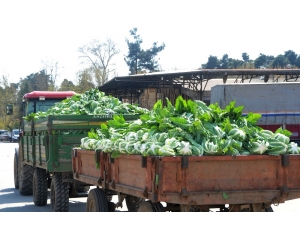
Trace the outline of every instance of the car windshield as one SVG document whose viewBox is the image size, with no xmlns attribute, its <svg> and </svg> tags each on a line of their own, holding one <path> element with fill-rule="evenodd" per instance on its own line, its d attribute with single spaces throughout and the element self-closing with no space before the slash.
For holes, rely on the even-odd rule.
<svg viewBox="0 0 300 225">
<path fill-rule="evenodd" d="M 13 134 L 15 135 L 19 135 L 19 130 L 13 130 Z"/>
</svg>

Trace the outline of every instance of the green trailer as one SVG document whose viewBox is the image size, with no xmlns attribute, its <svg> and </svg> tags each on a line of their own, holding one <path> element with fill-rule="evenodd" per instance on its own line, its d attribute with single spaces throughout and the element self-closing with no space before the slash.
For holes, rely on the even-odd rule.
<svg viewBox="0 0 300 225">
<path fill-rule="evenodd" d="M 20 170 L 21 182 L 23 186 L 22 191 L 33 195 L 34 204 L 38 206 L 42 206 L 47 204 L 47 192 L 50 187 L 50 192 L 51 206 L 53 211 L 68 211 L 69 207 L 69 195 L 76 195 L 78 190 L 84 190 L 87 184 L 78 181 L 73 179 L 72 166 L 72 148 L 80 146 L 82 138 L 87 137 L 88 133 L 91 129 L 100 128 L 101 123 L 107 123 L 108 120 L 112 119 L 112 115 L 59 115 L 53 116 L 52 115 L 42 118 L 35 121 L 24 122 L 24 131 L 20 138 L 19 154 L 23 160 L 23 168 Z M 124 120 L 134 120 L 139 118 L 139 115 L 124 115 Z"/>
</svg>

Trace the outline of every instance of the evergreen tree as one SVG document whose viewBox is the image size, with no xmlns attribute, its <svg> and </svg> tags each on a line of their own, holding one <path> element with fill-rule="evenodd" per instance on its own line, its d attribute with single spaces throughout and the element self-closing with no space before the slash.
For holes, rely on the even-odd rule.
<svg viewBox="0 0 300 225">
<path fill-rule="evenodd" d="M 128 46 L 129 51 L 127 55 L 124 59 L 128 66 L 129 67 L 130 75 L 135 74 L 141 73 L 144 69 L 150 72 L 154 72 L 159 71 L 159 66 L 158 61 L 156 58 L 157 54 L 163 50 L 164 50 L 165 46 L 165 44 L 159 45 L 155 41 L 153 44 L 151 48 L 149 49 L 143 50 L 141 47 L 141 43 L 142 45 L 143 41 L 137 33 L 137 28 L 132 28 L 134 29 L 130 30 L 130 34 L 133 38 L 133 42 L 132 43 L 129 39 L 125 39 Z"/>
</svg>

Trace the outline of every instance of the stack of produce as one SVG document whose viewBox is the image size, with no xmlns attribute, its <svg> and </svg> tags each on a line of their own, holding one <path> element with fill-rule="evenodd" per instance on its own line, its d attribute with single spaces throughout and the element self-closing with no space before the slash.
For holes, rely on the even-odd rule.
<svg viewBox="0 0 300 225">
<path fill-rule="evenodd" d="M 81 149 L 100 150 L 107 153 L 112 153 L 112 157 L 117 157 L 121 154 L 138 154 L 146 156 L 174 156 L 191 155 L 195 156 L 210 155 L 239 155 L 262 154 L 276 155 L 283 154 L 299 154 L 300 149 L 296 143 L 290 141 L 291 132 L 285 129 L 278 129 L 275 133 L 268 130 L 264 130 L 256 125 L 261 116 L 260 114 L 250 113 L 246 116 L 242 116 L 243 106 L 235 107 L 235 102 L 232 102 L 222 110 L 217 103 L 207 106 L 204 102 L 197 100 L 184 100 L 180 95 L 176 100 L 175 105 L 172 105 L 170 101 L 166 99 L 167 105 L 163 107 L 161 99 L 157 101 L 153 108 L 149 113 L 141 115 L 140 118 L 134 121 L 125 121 L 122 115 L 115 115 L 107 124 L 102 124 L 100 128 L 89 132 L 87 137 L 81 139 Z"/>
<path fill-rule="evenodd" d="M 49 108 L 46 112 L 42 112 L 32 113 L 25 117 L 24 118 L 26 121 L 37 120 L 38 118 L 45 117 L 49 115 L 104 115 L 125 114 L 129 115 L 140 114 L 144 114 L 150 112 L 146 109 L 140 107 L 136 105 L 132 105 L 128 103 L 123 103 L 117 98 L 110 96 L 106 96 L 104 92 L 101 92 L 97 89 L 92 89 L 81 94 L 76 94 L 71 97 L 56 103 L 53 107 Z"/>
</svg>

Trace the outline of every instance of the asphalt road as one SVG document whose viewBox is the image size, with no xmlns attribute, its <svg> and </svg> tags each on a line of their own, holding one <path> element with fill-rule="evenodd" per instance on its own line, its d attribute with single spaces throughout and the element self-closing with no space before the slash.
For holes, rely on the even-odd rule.
<svg viewBox="0 0 300 225">
<path fill-rule="evenodd" d="M 23 196 L 19 194 L 19 190 L 14 188 L 13 175 L 13 163 L 14 149 L 17 145 L 17 143 L 4 142 L 0 142 L 0 212 L 51 212 L 50 204 L 50 200 L 49 198 L 46 206 L 39 207 L 34 205 L 33 201 L 32 196 Z M 300 212 L 300 198 L 295 200 L 291 200 L 284 203 L 279 204 L 278 206 L 272 205 L 274 212 Z M 83 197 L 71 198 L 70 197 L 69 212 L 86 212 L 86 196 L 81 196 Z M 123 202 L 123 208 L 117 208 L 117 211 L 127 211 L 125 202 Z M 112 201 L 117 203 L 117 198 L 113 197 Z"/>
<path fill-rule="evenodd" d="M 20 195 L 19 190 L 14 187 L 13 167 L 14 155 L 14 148 L 19 144 L 15 143 L 5 142 L 0 142 L 0 212 L 51 212 L 50 203 L 50 198 L 48 197 L 47 206 L 35 206 L 33 202 L 33 196 L 24 196 Z M 86 205 L 87 193 L 83 193 L 82 197 L 70 198 L 69 201 L 69 212 L 86 212 Z M 123 207 L 116 208 L 116 211 L 127 211 L 126 204 L 124 200 Z M 117 202 L 117 197 L 115 196 L 112 200 L 113 202 Z"/>
</svg>

